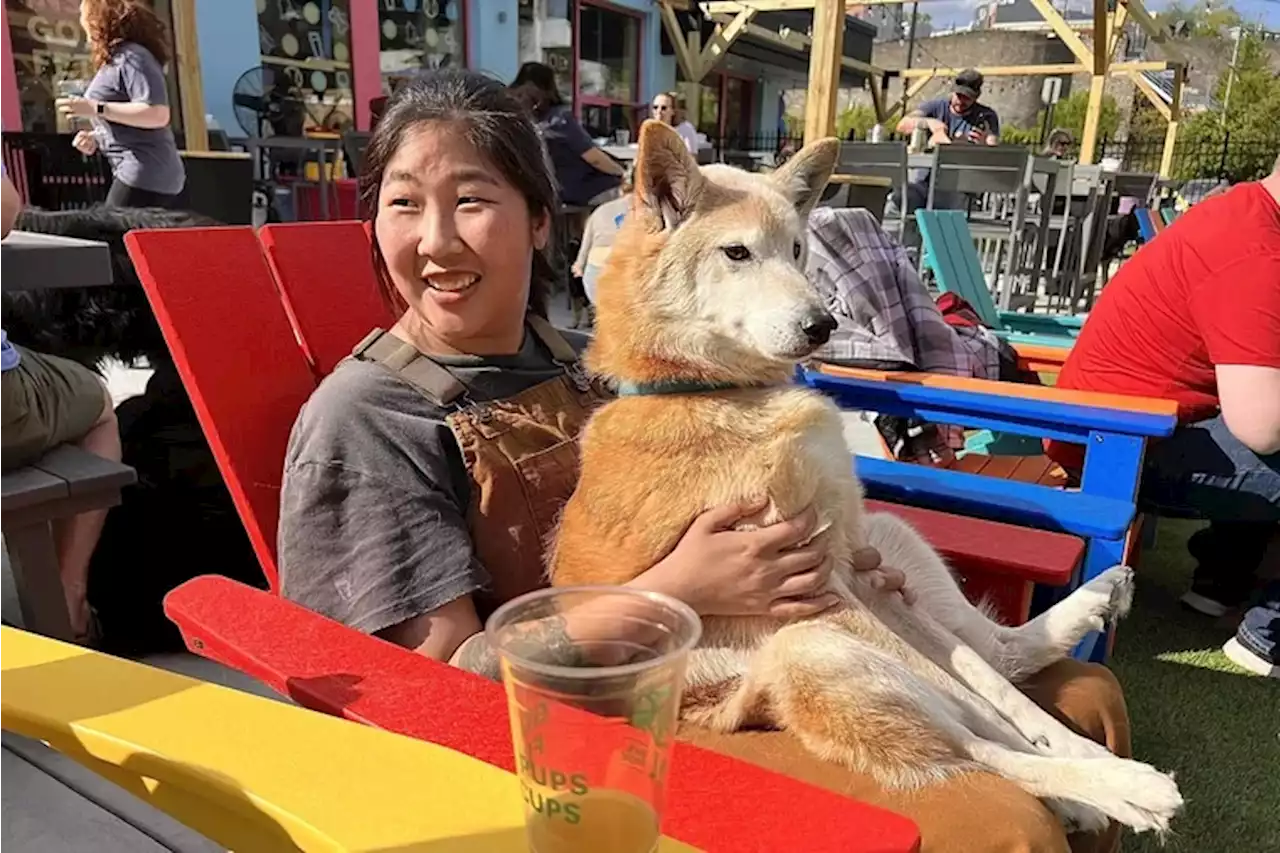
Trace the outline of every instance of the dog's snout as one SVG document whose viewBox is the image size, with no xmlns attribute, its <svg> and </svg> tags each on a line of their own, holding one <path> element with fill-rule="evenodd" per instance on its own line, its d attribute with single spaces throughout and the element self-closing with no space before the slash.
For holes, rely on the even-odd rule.
<svg viewBox="0 0 1280 853">
<path fill-rule="evenodd" d="M 802 324 L 802 330 L 811 345 L 818 346 L 825 344 L 837 327 L 837 321 L 832 315 L 826 312 L 820 312 L 808 316 Z"/>
</svg>

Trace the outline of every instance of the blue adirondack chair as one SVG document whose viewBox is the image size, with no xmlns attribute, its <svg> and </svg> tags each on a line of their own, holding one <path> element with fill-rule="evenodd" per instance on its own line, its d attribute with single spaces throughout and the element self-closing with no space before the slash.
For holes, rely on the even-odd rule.
<svg viewBox="0 0 1280 853">
<path fill-rule="evenodd" d="M 1139 517 L 1136 501 L 1147 439 L 1170 436 L 1176 425 L 1176 406 L 1171 402 L 1105 395 L 920 374 L 885 374 L 829 368 L 800 370 L 799 382 L 831 396 L 842 409 L 877 412 L 967 427 L 1080 443 L 1086 450 L 1081 487 L 1067 490 L 1040 484 L 861 456 L 856 459 L 857 472 L 870 498 L 1075 535 L 1086 542 L 1085 560 L 1074 582 L 1063 588 L 1038 587 L 1032 602 L 1032 615 L 1042 611 L 1078 586 L 1124 560 L 1130 537 L 1136 534 Z M 1107 638 L 1094 633 L 1075 652 L 1080 659 L 1100 661 L 1106 658 Z"/>
<path fill-rule="evenodd" d="M 918 209 L 915 213 L 925 248 L 925 264 L 932 270 L 941 290 L 954 293 L 968 302 L 974 309 L 983 323 L 1009 341 L 1067 348 L 1071 347 L 1083 324 L 1083 318 L 1028 314 L 998 310 L 991 296 L 964 213 L 960 211 Z"/>
<path fill-rule="evenodd" d="M 1135 208 L 1133 212 L 1138 222 L 1139 232 L 1144 244 L 1154 239 L 1158 233 L 1158 229 L 1154 222 L 1150 209 L 1144 208 Z"/>
</svg>

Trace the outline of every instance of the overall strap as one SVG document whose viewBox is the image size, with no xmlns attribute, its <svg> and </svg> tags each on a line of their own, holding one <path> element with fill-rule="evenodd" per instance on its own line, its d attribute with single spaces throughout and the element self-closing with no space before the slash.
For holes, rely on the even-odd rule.
<svg viewBox="0 0 1280 853">
<path fill-rule="evenodd" d="M 403 378 L 433 402 L 442 407 L 447 407 L 465 395 L 466 389 L 452 373 L 420 352 L 416 348 L 381 328 L 372 330 L 353 350 L 353 358 L 377 363 Z"/>
<path fill-rule="evenodd" d="M 543 344 L 550 352 L 554 360 L 561 364 L 572 364 L 577 362 L 578 358 L 577 352 L 573 348 L 547 320 L 535 314 L 530 313 L 527 317 L 528 324 Z"/>
</svg>

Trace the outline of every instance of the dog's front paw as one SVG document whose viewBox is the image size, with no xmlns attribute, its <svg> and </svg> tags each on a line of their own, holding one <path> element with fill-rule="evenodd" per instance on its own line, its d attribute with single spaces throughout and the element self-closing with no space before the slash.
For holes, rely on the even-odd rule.
<svg viewBox="0 0 1280 853">
<path fill-rule="evenodd" d="M 1107 603 L 1105 610 L 1107 621 L 1113 622 L 1128 615 L 1132 605 L 1135 586 L 1135 577 L 1133 569 L 1125 565 L 1117 565 L 1107 570 L 1084 586 L 1107 596 Z"/>
</svg>

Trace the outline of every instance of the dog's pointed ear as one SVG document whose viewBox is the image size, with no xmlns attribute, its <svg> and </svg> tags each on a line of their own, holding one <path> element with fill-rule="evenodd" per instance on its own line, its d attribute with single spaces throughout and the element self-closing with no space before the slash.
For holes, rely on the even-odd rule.
<svg viewBox="0 0 1280 853">
<path fill-rule="evenodd" d="M 836 166 L 840 142 L 835 138 L 826 138 L 806 145 L 785 164 L 770 176 L 775 185 L 791 200 L 802 217 L 807 216 L 820 198 Z"/>
<path fill-rule="evenodd" d="M 665 123 L 651 119 L 644 122 L 640 131 L 634 180 L 635 192 L 641 203 L 659 217 L 665 229 L 673 229 L 690 216 L 701 194 L 705 182 L 696 160 L 688 151 L 681 137 Z"/>
</svg>

